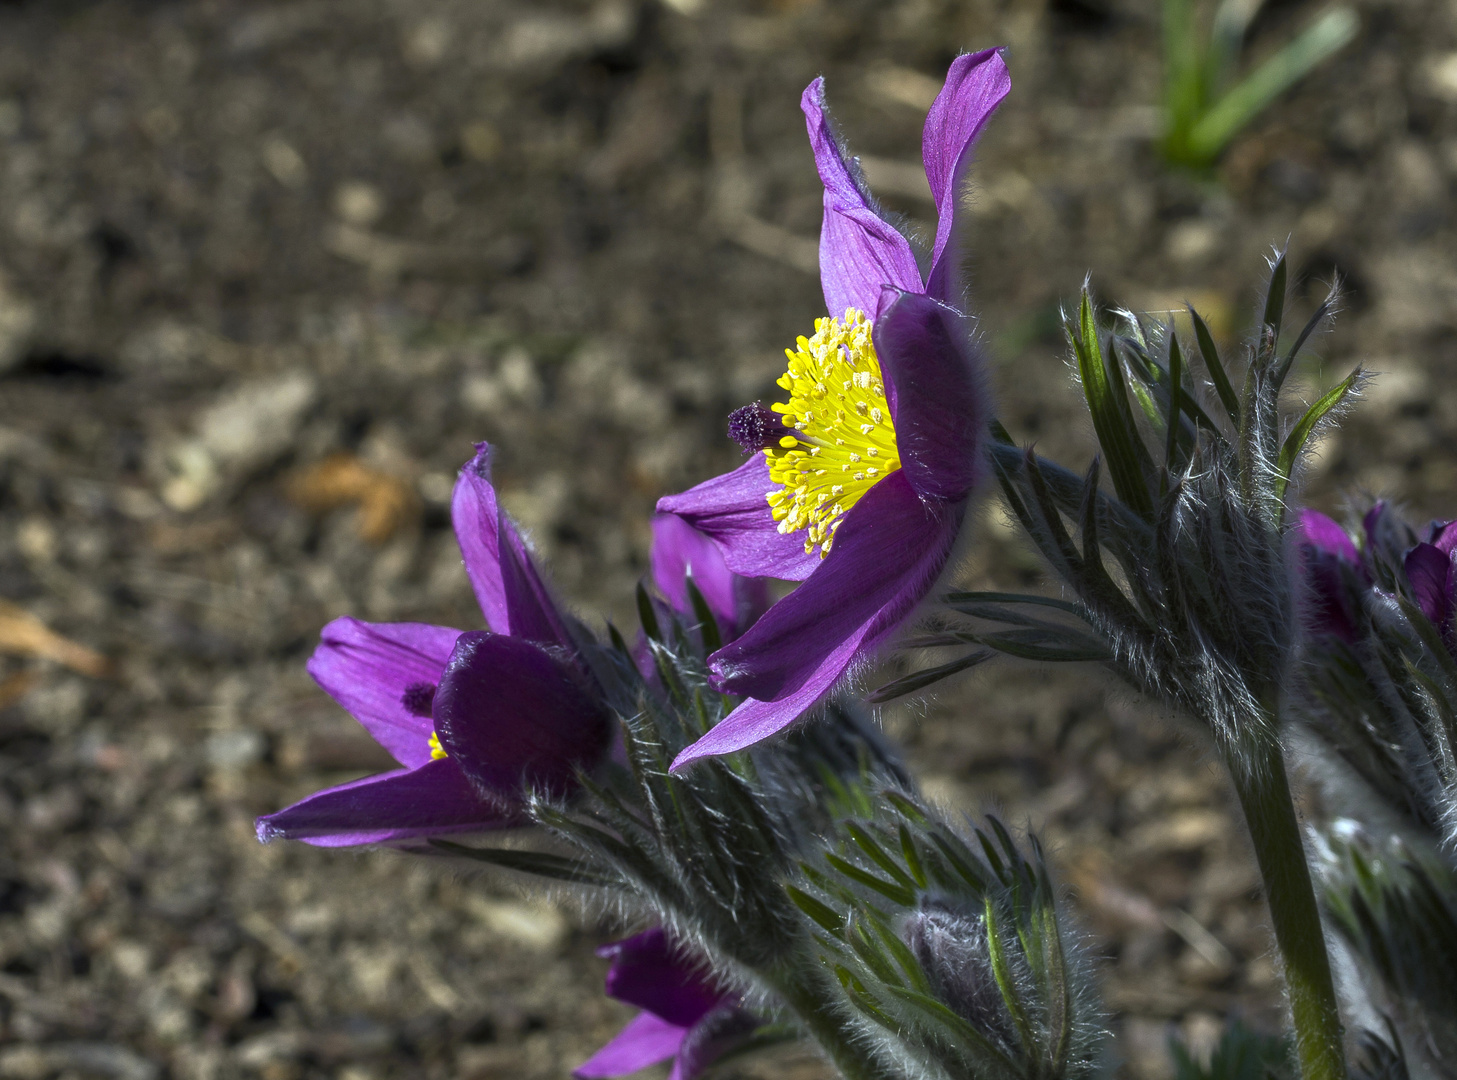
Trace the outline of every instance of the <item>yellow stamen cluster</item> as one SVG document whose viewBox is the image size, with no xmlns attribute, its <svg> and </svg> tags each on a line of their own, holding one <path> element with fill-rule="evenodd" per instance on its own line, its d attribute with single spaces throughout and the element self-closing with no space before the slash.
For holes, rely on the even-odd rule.
<svg viewBox="0 0 1457 1080">
<path fill-rule="evenodd" d="M 437 733 L 432 731 L 429 740 L 429 744 L 432 760 L 438 760 L 448 757 L 448 753 L 443 748 L 441 744 Z"/>
<path fill-rule="evenodd" d="M 770 406 L 793 432 L 765 451 L 772 480 L 780 486 L 766 496 L 782 535 L 806 528 L 805 551 L 810 554 L 818 545 L 822 557 L 828 554 L 843 515 L 877 482 L 901 465 L 869 319 L 862 311 L 849 307 L 842 318 L 817 318 L 813 338 L 798 337 L 796 350 L 787 350 L 788 370 L 777 384 L 790 392 L 790 401 Z"/>
</svg>

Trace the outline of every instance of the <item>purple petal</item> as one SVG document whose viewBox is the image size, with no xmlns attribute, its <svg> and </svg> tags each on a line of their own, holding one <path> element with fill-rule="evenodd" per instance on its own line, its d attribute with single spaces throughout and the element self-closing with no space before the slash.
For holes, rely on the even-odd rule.
<svg viewBox="0 0 1457 1080">
<path fill-rule="evenodd" d="M 735 585 L 736 576 L 728 569 L 721 552 L 713 540 L 676 515 L 659 513 L 652 522 L 653 537 L 650 560 L 652 578 L 671 606 L 680 613 L 692 614 L 692 607 L 686 581 L 690 577 L 722 626 L 729 627 L 737 624 L 739 616 Z"/>
<path fill-rule="evenodd" d="M 1368 550 L 1373 551 L 1377 550 L 1379 546 L 1379 537 L 1383 530 L 1383 521 L 1389 510 L 1388 504 L 1383 500 L 1377 500 L 1362 518 L 1363 530 L 1366 537 Z"/>
<path fill-rule="evenodd" d="M 657 505 L 658 512 L 677 515 L 718 543 L 728 569 L 747 577 L 767 577 L 804 581 L 821 563 L 817 553 L 804 553 L 803 533 L 781 534 L 765 497 L 777 485 L 770 479 L 767 458 L 757 453 L 736 470 L 711 479 L 683 493 L 662 498 Z"/>
<path fill-rule="evenodd" d="M 673 946 L 662 929 L 655 928 L 598 949 L 598 955 L 613 960 L 606 978 L 606 991 L 609 996 L 644 1009 L 676 1025 L 691 1026 L 725 999 L 725 995 L 704 977 L 702 966 Z"/>
<path fill-rule="evenodd" d="M 613 1039 L 585 1063 L 574 1070 L 573 1076 L 586 1080 L 626 1075 L 675 1056 L 688 1030 L 644 1011 L 636 1017 Z"/>
<path fill-rule="evenodd" d="M 462 468 L 452 497 L 452 519 L 468 575 L 489 628 L 497 632 L 571 647 L 572 641 L 552 597 L 537 572 L 522 538 L 500 507 L 490 478 L 492 449 L 488 443 L 476 444 L 477 455 Z"/>
<path fill-rule="evenodd" d="M 939 215 L 928 287 L 922 291 L 958 307 L 962 303 L 959 260 L 954 239 L 956 235 L 961 188 L 971 161 L 974 142 L 994 111 L 1010 90 L 1010 77 L 998 49 L 960 56 L 951 65 L 944 86 L 928 113 L 923 132 L 923 162 Z"/>
<path fill-rule="evenodd" d="M 772 701 L 798 690 L 812 674 L 825 673 L 827 661 L 843 672 L 854 655 L 894 629 L 924 597 L 945 565 L 960 526 L 962 505 L 924 504 L 901 469 L 875 484 L 845 516 L 834 538 L 833 549 L 817 571 L 796 590 L 773 606 L 746 635 L 715 653 L 709 660 L 719 690 Z"/>
<path fill-rule="evenodd" d="M 434 686 L 440 679 L 460 631 L 421 623 L 371 624 L 345 616 L 329 623 L 321 633 L 321 641 L 307 665 L 309 673 L 329 695 L 361 722 L 371 735 L 403 765 L 414 768 L 431 760 L 429 738 L 434 728 L 431 719 L 414 714 L 405 704 L 406 692 L 422 684 Z"/>
<path fill-rule="evenodd" d="M 874 311 L 882 286 L 889 285 L 908 291 L 923 292 L 922 276 L 908 240 L 875 210 L 857 166 L 843 157 L 827 112 L 822 78 L 817 78 L 804 91 L 801 102 L 819 174 L 824 185 L 824 214 L 820 245 L 820 271 L 827 308 L 832 316 L 840 317 L 849 306 L 870 314 Z"/>
<path fill-rule="evenodd" d="M 914 490 L 923 498 L 961 500 L 982 476 L 986 428 L 991 414 L 991 397 L 981 358 L 972 345 L 968 320 L 955 310 L 928 297 L 912 293 L 888 294 L 896 298 L 884 307 L 874 323 L 873 333 L 904 471 Z"/>
<path fill-rule="evenodd" d="M 768 608 L 770 602 L 766 583 L 761 579 L 745 578 L 729 570 L 718 544 L 674 514 L 660 514 L 654 517 L 650 563 L 653 580 L 676 612 L 690 617 L 693 613 L 687 587 L 690 576 L 714 615 L 723 641 L 734 640 Z"/>
<path fill-rule="evenodd" d="M 1457 547 L 1457 521 L 1451 522 L 1433 522 L 1431 529 L 1431 543 L 1441 551 L 1449 556 Z"/>
<path fill-rule="evenodd" d="M 702 737 L 682 750 L 673 761 L 669 771 L 678 772 L 696 760 L 737 752 L 773 736 L 790 726 L 810 712 L 831 690 L 846 669 L 839 657 L 831 656 L 796 691 L 775 701 L 745 700 Z"/>
<path fill-rule="evenodd" d="M 434 697 L 434 717 L 441 745 L 482 795 L 514 801 L 528 785 L 561 795 L 574 787 L 576 768 L 594 766 L 608 748 L 612 721 L 601 701 L 583 685 L 575 671 L 533 643 L 502 634 L 471 632 L 460 635 Z"/>
<path fill-rule="evenodd" d="M 1414 598 L 1422 612 L 1434 626 L 1446 632 L 1453 610 L 1453 576 L 1452 557 L 1432 544 L 1420 543 L 1408 553 L 1405 560 L 1405 570 Z"/>
<path fill-rule="evenodd" d="M 368 777 L 315 793 L 285 809 L 257 819 L 258 840 L 297 839 L 322 848 L 387 843 L 409 838 L 499 828 L 515 823 L 475 794 L 459 767 L 450 759 L 437 759 L 413 769 L 404 769 Z"/>
<path fill-rule="evenodd" d="M 1300 511 L 1296 527 L 1294 531 L 1297 542 L 1318 552 L 1332 555 L 1353 566 L 1360 563 L 1359 553 L 1348 533 L 1336 521 L 1321 513 L 1309 509 Z"/>
</svg>

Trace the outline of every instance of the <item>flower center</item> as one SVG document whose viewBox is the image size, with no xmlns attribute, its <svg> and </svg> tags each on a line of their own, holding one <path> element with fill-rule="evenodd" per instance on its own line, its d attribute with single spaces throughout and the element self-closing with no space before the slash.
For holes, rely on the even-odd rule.
<svg viewBox="0 0 1457 1080">
<path fill-rule="evenodd" d="M 433 703 L 437 688 L 435 684 L 427 682 L 416 682 L 408 685 L 402 694 L 401 703 L 409 713 L 418 717 L 428 719 L 433 718 Z M 433 729 L 428 741 L 433 761 L 449 756 L 442 746 L 437 733 Z"/>
<path fill-rule="evenodd" d="M 805 553 L 819 547 L 821 558 L 828 554 L 843 516 L 878 481 L 901 465 L 869 319 L 863 312 L 849 307 L 842 318 L 817 318 L 813 338 L 798 337 L 796 350 L 786 350 L 789 368 L 777 384 L 790 392 L 790 401 L 770 406 L 793 431 L 765 450 L 772 481 L 782 486 L 766 495 L 781 534 L 806 529 Z"/>
</svg>

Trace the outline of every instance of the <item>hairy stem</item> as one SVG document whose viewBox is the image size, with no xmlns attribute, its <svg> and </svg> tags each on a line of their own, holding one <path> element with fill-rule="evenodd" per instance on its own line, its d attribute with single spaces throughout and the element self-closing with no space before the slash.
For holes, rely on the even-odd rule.
<svg viewBox="0 0 1457 1080">
<path fill-rule="evenodd" d="M 1303 1080 L 1346 1080 L 1341 1021 L 1320 916 L 1286 771 L 1283 752 L 1277 739 L 1271 737 L 1254 748 L 1254 759 L 1246 765 L 1234 762 L 1230 770 L 1253 844 L 1289 992 L 1297 1055 Z"/>
<path fill-rule="evenodd" d="M 800 1023 L 825 1051 L 844 1080 L 900 1080 L 898 1074 L 885 1067 L 855 1035 L 854 1029 L 838 1014 L 838 1010 L 828 996 L 815 990 L 806 972 L 787 971 L 772 983 L 774 989 L 795 1014 Z"/>
</svg>

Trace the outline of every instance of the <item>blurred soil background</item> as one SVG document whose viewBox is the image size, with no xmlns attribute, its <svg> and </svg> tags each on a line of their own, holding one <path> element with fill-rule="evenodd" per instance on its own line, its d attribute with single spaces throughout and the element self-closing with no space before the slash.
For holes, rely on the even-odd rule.
<svg viewBox="0 0 1457 1080">
<path fill-rule="evenodd" d="M 497 482 L 567 596 L 586 615 L 629 623 L 655 498 L 735 464 L 722 419 L 737 404 L 774 396 L 783 350 L 823 309 L 814 263 L 821 197 L 797 103 L 806 82 L 823 72 L 840 121 L 888 206 L 923 224 L 932 214 L 918 162 L 920 120 L 956 52 L 1006 43 L 1015 89 L 982 140 L 968 230 L 977 304 L 1007 426 L 1080 468 L 1091 444 L 1061 355 L 1056 315 L 1088 271 L 1106 302 L 1159 311 L 1192 299 L 1233 347 L 1251 311 L 1269 245 L 1289 239 L 1306 312 L 1338 271 L 1347 283 L 1345 313 L 1301 378 L 1308 397 L 1361 361 L 1382 374 L 1349 429 L 1326 443 L 1308 489 L 1315 505 L 1339 513 L 1347 489 L 1392 495 L 1433 517 L 1457 505 L 1457 261 L 1451 207 L 1457 160 L 1457 6 L 1425 0 L 1360 0 L 1361 38 L 1240 136 L 1211 180 L 1169 173 L 1156 159 L 1159 24 L 1156 0 L 198 0 L 3 0 L 0 23 L 0 1079 L 563 1078 L 631 1014 L 603 997 L 594 947 L 613 932 L 441 863 L 255 842 L 254 815 L 390 762 L 303 672 L 319 628 L 337 614 L 479 626 L 446 513 L 453 474 L 480 438 L 499 444 Z M 1219 776 L 1197 739 L 1095 675 L 1002 666 L 885 715 L 937 798 L 1042 829 L 1100 954 L 1124 1076 L 1166 1076 L 1171 1033 L 1206 1047 L 1227 1017 L 1273 1026 L 1279 991 L 1250 861 Z M 980 587 L 1035 585 L 1041 571 L 991 509 L 967 574 Z M 1252 30 L 1257 56 L 1315 15 L 1316 3 L 1274 0 Z M 792 1054 L 742 1068 L 757 1076 L 825 1076 L 812 1057 Z"/>
</svg>

